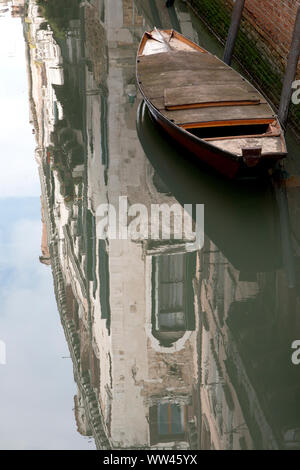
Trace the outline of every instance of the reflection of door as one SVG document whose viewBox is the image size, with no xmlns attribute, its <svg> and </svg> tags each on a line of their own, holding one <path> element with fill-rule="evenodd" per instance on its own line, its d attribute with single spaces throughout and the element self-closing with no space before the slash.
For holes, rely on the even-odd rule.
<svg viewBox="0 0 300 470">
<path fill-rule="evenodd" d="M 153 257 L 152 286 L 152 319 L 154 330 L 161 332 L 183 332 L 195 329 L 194 304 L 194 295 L 192 282 L 195 275 L 195 253 L 181 253 L 170 255 L 161 255 Z"/>
<path fill-rule="evenodd" d="M 187 418 L 187 410 L 186 406 L 173 403 L 162 403 L 150 408 L 150 437 L 151 445 L 164 442 L 181 441 L 185 441 L 186 426 Z"/>
</svg>

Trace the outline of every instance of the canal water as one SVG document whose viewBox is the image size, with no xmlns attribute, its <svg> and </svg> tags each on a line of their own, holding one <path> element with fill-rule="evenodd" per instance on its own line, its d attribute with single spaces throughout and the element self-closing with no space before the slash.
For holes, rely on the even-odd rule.
<svg viewBox="0 0 300 470">
<path fill-rule="evenodd" d="M 282 221 L 273 187 L 268 179 L 234 184 L 203 167 L 170 141 L 152 120 L 138 90 L 135 77 L 136 53 L 143 32 L 155 26 L 179 31 L 221 58 L 222 47 L 183 1 L 176 1 L 176 8 L 166 9 L 163 0 L 92 0 L 68 10 L 61 9 L 58 17 L 29 0 L 20 18 L 0 17 L 1 51 L 1 141 L 4 169 L 1 177 L 1 253 L 0 378 L 0 449 L 205 449 L 228 450 L 300 448 L 300 364 L 292 346 L 300 337 L 299 306 L 299 278 L 290 286 L 282 249 Z M 164 238 L 148 236 L 156 221 L 150 215 L 158 205 L 184 213 L 195 234 Z M 298 187 L 289 190 L 293 250 L 298 261 Z M 299 143 L 288 133 L 289 158 L 288 171 L 298 172 Z M 108 210 L 112 221 L 122 225 L 122 235 L 100 230 Z M 121 221 L 126 205 L 129 211 L 125 227 Z M 146 213 L 148 225 L 135 218 Z"/>
</svg>

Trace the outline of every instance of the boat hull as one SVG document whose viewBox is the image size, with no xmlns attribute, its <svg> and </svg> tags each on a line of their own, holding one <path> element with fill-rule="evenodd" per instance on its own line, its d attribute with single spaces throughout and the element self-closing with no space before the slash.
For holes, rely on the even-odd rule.
<svg viewBox="0 0 300 470">
<path fill-rule="evenodd" d="M 242 158 L 233 158 L 227 153 L 208 144 L 181 128 L 164 117 L 152 104 L 144 95 L 144 100 L 153 118 L 165 133 L 173 140 L 203 163 L 211 167 L 225 176 L 231 179 L 240 178 L 257 178 L 264 175 L 278 163 L 285 155 L 275 154 L 264 158 L 253 168 L 248 167 L 244 162 Z"/>
</svg>

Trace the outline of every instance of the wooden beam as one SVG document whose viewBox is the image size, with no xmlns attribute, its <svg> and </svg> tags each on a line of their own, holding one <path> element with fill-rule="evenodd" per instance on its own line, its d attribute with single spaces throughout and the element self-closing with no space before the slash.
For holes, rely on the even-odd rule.
<svg viewBox="0 0 300 470">
<path fill-rule="evenodd" d="M 299 5 L 296 18 L 291 46 L 289 54 L 287 67 L 284 81 L 279 109 L 279 119 L 283 127 L 286 128 L 288 118 L 290 103 L 293 91 L 292 86 L 294 80 L 295 80 L 300 53 L 300 7 Z"/>
<path fill-rule="evenodd" d="M 162 29 L 162 24 L 158 8 L 155 0 L 148 0 L 151 12 L 153 24 L 153 26 L 155 26 L 161 29 Z"/>
<path fill-rule="evenodd" d="M 165 106 L 166 109 L 171 111 L 172 110 L 178 110 L 195 109 L 199 108 L 216 107 L 223 107 L 238 106 L 236 105 L 242 106 L 259 105 L 260 101 L 258 100 L 256 101 L 234 101 L 212 102 L 208 102 L 198 103 L 183 105 L 171 105 Z"/>
<path fill-rule="evenodd" d="M 166 109 L 183 109 L 212 106 L 235 106 L 243 104 L 250 104 L 248 105 L 260 104 L 262 100 L 265 104 L 266 101 L 255 89 L 245 82 L 242 82 L 238 84 L 233 83 L 229 84 L 225 83 L 219 84 L 203 84 L 199 86 L 168 87 L 164 89 L 164 99 Z"/>
<path fill-rule="evenodd" d="M 224 53 L 224 59 L 223 59 L 226 64 L 231 65 L 236 39 L 238 34 L 245 2 L 245 0 L 236 0 L 234 5 L 231 24 L 230 27 Z"/>
<path fill-rule="evenodd" d="M 185 129 L 189 129 L 213 127 L 217 127 L 243 125 L 253 125 L 266 124 L 270 124 L 274 122 L 274 119 L 254 119 L 250 120 L 241 120 L 219 121 L 215 121 L 203 122 L 191 123 L 178 126 L 181 127 Z"/>
</svg>

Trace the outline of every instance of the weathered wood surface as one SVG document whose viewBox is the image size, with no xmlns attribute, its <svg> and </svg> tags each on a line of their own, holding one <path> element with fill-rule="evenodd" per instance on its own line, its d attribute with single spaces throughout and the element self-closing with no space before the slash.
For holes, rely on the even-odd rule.
<svg viewBox="0 0 300 470">
<path fill-rule="evenodd" d="M 156 104 L 153 103 L 168 119 L 173 120 L 176 124 L 181 125 L 199 123 L 221 121 L 247 120 L 258 119 L 262 120 L 275 118 L 275 114 L 271 112 L 269 105 L 265 104 L 244 106 L 218 107 L 199 108 L 195 109 L 175 110 L 166 111 L 164 107 L 164 102 L 156 100 Z"/>
<path fill-rule="evenodd" d="M 148 99 L 159 97 L 163 97 L 165 88 L 173 88 L 183 86 L 198 86 L 207 83 L 211 83 L 212 77 L 213 75 L 213 84 L 220 84 L 225 82 L 230 84 L 241 83 L 241 78 L 232 69 L 214 70 L 204 70 L 198 71 L 186 69 L 174 72 L 170 71 L 164 72 L 158 75 L 157 73 L 143 74 L 139 74 L 139 79 L 140 83 L 147 95 Z"/>
<path fill-rule="evenodd" d="M 139 70 L 139 80 L 146 86 L 158 86 L 163 83 L 164 87 L 166 84 L 170 87 L 194 85 L 196 86 L 206 82 L 210 84 L 213 77 L 213 83 L 241 83 L 241 77 L 233 70 L 229 68 L 219 69 L 221 68 L 211 69 L 192 70 L 186 67 L 185 69 L 176 71 L 176 72 L 167 70 L 163 72 L 144 72 Z"/>
<path fill-rule="evenodd" d="M 263 154 L 268 154 L 280 153 L 283 151 L 282 146 L 282 142 L 280 137 L 252 137 L 250 138 L 246 138 L 222 140 L 210 140 L 210 143 L 222 149 L 236 154 L 241 156 L 243 152 L 242 148 L 250 148 L 261 147 Z"/>
<path fill-rule="evenodd" d="M 165 117 L 180 125 L 192 123 L 229 120 L 264 119 L 274 119 L 275 114 L 264 98 L 257 90 L 235 71 L 211 54 L 205 54 L 197 51 L 185 52 L 180 51 L 143 56 L 139 56 L 137 67 L 138 79 L 142 90 L 149 101 L 160 110 Z M 217 97 L 221 100 L 231 101 L 239 93 L 238 89 L 248 91 L 250 99 L 260 99 L 260 104 L 233 106 L 221 106 L 180 110 L 167 110 L 165 104 L 165 97 L 168 104 L 171 91 L 165 93 L 166 89 L 179 88 L 176 102 L 187 101 L 189 105 L 192 101 L 192 94 L 186 93 L 185 98 L 179 93 L 180 89 L 187 87 L 197 87 L 197 102 L 200 95 L 202 100 L 209 96 L 210 101 L 213 97 L 212 91 L 215 87 Z"/>
<path fill-rule="evenodd" d="M 165 88 L 164 93 L 165 108 L 170 108 L 175 106 L 204 105 L 208 103 L 214 103 L 216 107 L 220 103 L 231 102 L 235 103 L 244 102 L 248 102 L 254 104 L 258 104 L 262 101 L 259 93 L 254 90 L 250 85 L 245 82 L 240 83 L 226 84 L 205 84 L 198 86 L 189 86 L 170 88 Z"/>
<path fill-rule="evenodd" d="M 138 68 L 141 73 L 155 72 L 160 73 L 168 71 L 184 70 L 187 69 L 194 70 L 211 69 L 209 68 L 218 69 L 216 68 L 223 69 L 227 68 L 226 64 L 225 64 L 214 56 L 210 54 L 198 52 L 196 50 L 192 52 L 173 51 L 145 56 L 139 56 L 138 61 Z"/>
</svg>

